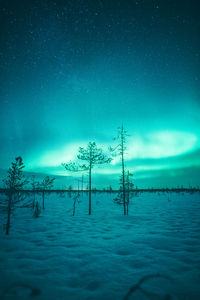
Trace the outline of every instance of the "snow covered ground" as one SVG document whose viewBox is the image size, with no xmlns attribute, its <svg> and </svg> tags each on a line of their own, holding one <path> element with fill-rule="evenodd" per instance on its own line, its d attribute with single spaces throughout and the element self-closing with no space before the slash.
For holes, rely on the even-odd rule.
<svg viewBox="0 0 200 300">
<path fill-rule="evenodd" d="M 45 208 L 39 218 L 33 218 L 33 213 L 30 208 L 22 208 L 15 211 L 11 221 L 10 235 L 6 236 L 2 229 L 6 219 L 5 214 L 1 213 L 0 218 L 1 225 L 0 240 L 0 270 L 1 274 L 0 287 L 0 299 L 29 299 L 30 292 L 32 298 L 39 299 L 105 300 L 123 299 L 131 287 L 136 284 L 143 276 L 160 273 L 168 278 L 159 277 L 145 281 L 141 288 L 155 295 L 149 297 L 138 289 L 132 294 L 131 299 L 200 299 L 200 194 L 160 194 L 143 193 L 131 200 L 129 211 L 129 216 L 123 217 L 123 208 L 113 202 L 114 194 L 100 193 L 93 195 L 92 202 L 92 216 L 88 216 L 88 200 L 87 195 L 81 196 L 76 208 L 76 216 L 72 216 L 73 201 L 66 192 L 64 199 L 55 193 L 45 196 Z M 37 199 L 41 202 L 41 195 L 37 195 Z"/>
</svg>

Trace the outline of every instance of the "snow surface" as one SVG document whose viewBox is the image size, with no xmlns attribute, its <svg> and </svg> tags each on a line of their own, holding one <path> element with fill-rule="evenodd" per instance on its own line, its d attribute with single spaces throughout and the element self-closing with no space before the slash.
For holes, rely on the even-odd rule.
<svg viewBox="0 0 200 300">
<path fill-rule="evenodd" d="M 36 288 L 32 293 L 32 298 L 39 299 L 67 299 L 78 300 L 123 299 L 130 287 L 137 283 L 143 276 L 160 273 L 171 278 L 171 281 L 166 278 L 158 278 L 147 280 L 142 286 L 144 290 L 156 294 L 152 299 L 200 299 L 200 193 L 188 194 L 167 194 L 143 193 L 131 200 L 129 211 L 129 216 L 123 217 L 123 207 L 113 202 L 114 194 L 102 193 L 92 194 L 92 216 L 88 216 L 88 198 L 86 194 L 80 197 L 80 202 L 76 207 L 76 215 L 72 217 L 73 200 L 66 193 L 64 198 L 54 193 L 45 196 L 45 210 L 42 210 L 39 218 L 33 218 L 33 211 L 29 208 L 22 208 L 15 210 L 11 220 L 10 236 L 6 236 L 2 229 L 6 221 L 6 215 L 1 212 L 0 219 L 1 228 L 0 237 L 0 268 L 1 272 L 0 289 L 0 299 L 29 299 L 30 287 Z M 129 299 L 149 299 L 139 289 Z M 37 200 L 41 202 L 41 195 L 37 195 Z M 165 298 L 165 294 L 173 297 Z M 0 194 L 1 198 L 6 197 Z"/>
</svg>

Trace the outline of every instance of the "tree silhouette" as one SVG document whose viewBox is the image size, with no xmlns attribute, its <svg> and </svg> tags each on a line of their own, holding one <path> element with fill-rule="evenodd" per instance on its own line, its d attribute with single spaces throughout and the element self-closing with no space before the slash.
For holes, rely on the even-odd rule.
<svg viewBox="0 0 200 300">
<path fill-rule="evenodd" d="M 6 232 L 7 236 L 9 234 L 10 224 L 10 220 L 12 209 L 14 209 L 15 205 L 24 200 L 19 193 L 28 182 L 23 173 L 23 170 L 25 166 L 23 162 L 21 157 L 17 157 L 16 159 L 15 157 L 15 162 L 12 162 L 12 164 L 8 171 L 8 175 L 7 176 L 3 181 L 7 189 L 8 200 L 7 207 L 7 215 Z"/>
<path fill-rule="evenodd" d="M 53 188 L 54 182 L 56 178 L 51 178 L 48 176 L 46 176 L 41 183 L 37 182 L 36 189 L 42 191 L 43 204 L 43 208 L 42 206 L 43 210 L 45 208 L 44 206 L 44 202 L 45 190 L 49 190 Z"/>
<path fill-rule="evenodd" d="M 49 190 L 53 188 L 54 182 L 56 178 L 51 178 L 48 176 L 46 176 L 40 184 L 41 189 L 45 190 Z"/>
<path fill-rule="evenodd" d="M 122 186 L 121 190 L 123 199 L 124 215 L 126 215 L 126 195 L 125 176 L 125 160 L 124 158 L 126 149 L 126 143 L 128 135 L 126 130 L 125 130 L 123 125 L 120 127 L 118 127 L 117 137 L 113 140 L 115 140 L 119 142 L 114 148 L 110 147 L 110 151 L 115 155 L 120 155 L 121 159 L 122 174 L 120 179 Z"/>
<path fill-rule="evenodd" d="M 78 151 L 79 152 L 77 156 L 78 159 L 87 163 L 83 164 L 78 164 L 73 162 L 65 163 L 63 165 L 67 171 L 77 172 L 82 171 L 88 171 L 89 173 L 89 215 L 91 215 L 91 205 L 92 177 L 92 169 L 93 169 L 95 165 L 99 165 L 107 163 L 110 163 L 111 159 L 105 154 L 104 154 L 102 149 L 101 148 L 97 148 L 97 146 L 95 142 L 89 142 L 86 148 L 84 148 L 80 147 Z"/>
<path fill-rule="evenodd" d="M 133 196 L 134 192 L 133 190 L 134 186 L 132 179 L 133 175 L 129 170 L 125 170 L 124 174 L 125 180 L 124 178 L 125 188 L 125 201 L 126 215 L 128 215 L 129 211 L 129 204 L 130 200 Z M 122 174 L 120 177 L 120 187 L 117 196 L 114 200 L 117 204 L 124 204 L 123 198 L 124 194 L 123 191 L 122 178 Z"/>
<path fill-rule="evenodd" d="M 134 185 L 132 180 L 133 176 L 133 174 L 129 172 L 129 169 L 126 173 L 126 195 L 127 195 L 126 199 L 127 197 L 126 202 L 126 211 L 128 216 L 129 210 L 129 202 L 131 197 L 133 197 L 133 191 Z"/>
</svg>

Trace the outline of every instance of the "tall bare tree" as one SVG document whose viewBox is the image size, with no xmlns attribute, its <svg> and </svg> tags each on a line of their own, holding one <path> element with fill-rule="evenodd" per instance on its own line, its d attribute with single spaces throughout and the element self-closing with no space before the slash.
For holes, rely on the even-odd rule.
<svg viewBox="0 0 200 300">
<path fill-rule="evenodd" d="M 110 163 L 111 159 L 105 154 L 104 154 L 102 149 L 97 147 L 96 143 L 94 142 L 89 142 L 86 148 L 82 148 L 82 147 L 79 148 L 77 158 L 82 161 L 87 162 L 83 164 L 73 163 L 75 162 L 64 163 L 63 165 L 67 171 L 77 172 L 82 171 L 88 171 L 89 173 L 89 215 L 91 215 L 91 201 L 92 181 L 92 169 L 93 169 L 95 165 L 99 165 L 107 163 Z"/>
<path fill-rule="evenodd" d="M 118 143 L 117 144 L 114 148 L 110 147 L 110 150 L 113 154 L 118 155 L 121 157 L 121 165 L 122 171 L 121 178 L 122 188 L 121 190 L 123 199 L 124 215 L 126 215 L 126 195 L 125 176 L 125 152 L 127 148 L 126 145 L 128 135 L 129 136 L 123 125 L 120 127 L 118 127 L 118 130 L 117 135 L 115 139 Z"/>
<path fill-rule="evenodd" d="M 7 176 L 3 181 L 7 189 L 8 202 L 7 205 L 7 215 L 6 232 L 7 236 L 9 234 L 10 224 L 10 219 L 12 210 L 16 205 L 17 204 L 23 200 L 24 200 L 19 193 L 28 182 L 23 173 L 23 170 L 25 166 L 23 162 L 21 157 L 17 157 L 13 163 L 12 161 L 12 164 L 8 171 L 8 175 Z"/>
</svg>

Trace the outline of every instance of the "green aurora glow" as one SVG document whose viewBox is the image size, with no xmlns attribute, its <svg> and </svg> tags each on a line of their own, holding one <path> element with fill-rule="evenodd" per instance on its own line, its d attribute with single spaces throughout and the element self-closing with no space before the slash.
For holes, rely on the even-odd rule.
<svg viewBox="0 0 200 300">
<path fill-rule="evenodd" d="M 113 1 L 73 1 L 69 3 L 65 1 L 44 1 L 38 4 L 29 1 L 22 6 L 18 3 L 3 3 L 2 10 L 3 33 L 1 75 L 2 88 L 0 120 L 0 141 L 1 145 L 0 166 L 3 173 L 17 155 L 21 155 L 26 165 L 26 171 L 39 174 L 57 175 L 57 186 L 67 185 L 73 182 L 72 174 L 68 174 L 60 164 L 75 159 L 79 146 L 84 146 L 90 141 L 94 141 L 105 149 L 114 144 L 113 140 L 118 126 L 124 124 L 130 135 L 127 146 L 126 165 L 134 174 L 136 184 L 141 187 L 157 186 L 199 184 L 200 172 L 200 112 L 199 89 L 199 20 L 196 2 L 184 3 L 177 1 Z M 94 184 L 98 186 L 117 185 L 120 171 L 120 161 L 116 158 L 108 165 L 95 169 Z"/>
</svg>

